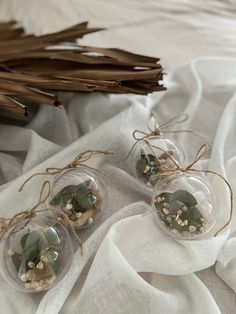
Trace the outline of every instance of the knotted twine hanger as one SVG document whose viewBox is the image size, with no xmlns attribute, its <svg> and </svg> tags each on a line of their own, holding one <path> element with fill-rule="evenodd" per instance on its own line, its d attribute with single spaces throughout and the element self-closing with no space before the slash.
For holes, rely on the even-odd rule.
<svg viewBox="0 0 236 314">
<path fill-rule="evenodd" d="M 208 148 L 208 145 L 204 144 L 203 144 L 198 151 L 193 161 L 186 167 L 181 167 L 170 154 L 168 154 L 174 164 L 176 168 L 171 168 L 171 169 L 164 166 L 163 167 L 164 170 L 162 170 L 155 176 L 159 177 L 178 173 L 189 173 L 193 172 L 198 173 L 203 173 L 216 175 L 217 177 L 221 178 L 228 187 L 230 194 L 230 216 L 228 220 L 214 235 L 215 238 L 222 230 L 228 226 L 232 219 L 233 209 L 233 192 L 231 187 L 228 181 L 220 174 L 216 172 L 209 170 L 202 169 L 204 170 L 202 170 L 193 168 L 193 167 L 203 156 L 206 152 Z M 165 150 L 159 147 L 149 143 L 152 147 L 160 150 L 163 152 L 167 153 Z"/>
<path fill-rule="evenodd" d="M 26 225 L 39 213 L 47 211 L 50 211 L 55 214 L 55 218 L 56 217 L 58 221 L 62 222 L 63 225 L 68 226 L 74 235 L 80 246 L 82 253 L 82 242 L 77 234 L 74 229 L 69 219 L 63 211 L 57 208 L 39 209 L 40 206 L 47 200 L 50 195 L 50 190 L 51 190 L 49 181 L 45 181 L 42 186 L 41 188 L 38 202 L 31 208 L 24 211 L 16 214 L 11 218 L 0 218 L 0 240 L 2 240 L 5 234 L 6 235 L 10 229 L 24 221 L 26 221 Z M 45 196 L 43 196 L 44 192 L 47 187 L 47 192 Z"/>
<path fill-rule="evenodd" d="M 104 177 L 108 179 L 115 185 L 118 190 L 120 190 L 120 189 L 117 183 L 113 178 L 102 171 L 87 165 L 87 164 L 84 163 L 86 162 L 92 158 L 93 156 L 101 154 L 107 155 L 111 155 L 115 154 L 111 151 L 93 150 L 88 150 L 84 152 L 79 154 L 78 154 L 72 162 L 65 166 L 60 168 L 57 168 L 53 167 L 47 168 L 45 172 L 36 173 L 29 177 L 22 185 L 19 190 L 19 192 L 21 192 L 26 184 L 33 178 L 37 176 L 46 175 L 56 175 L 61 173 L 72 169 L 81 168 L 88 169 L 99 174 Z"/>
<path fill-rule="evenodd" d="M 155 154 L 152 148 L 153 145 L 151 145 L 150 140 L 159 137 L 164 133 L 189 133 L 194 135 L 200 138 L 205 142 L 205 139 L 197 133 L 191 130 L 186 129 L 180 130 L 172 130 L 176 125 L 181 124 L 189 119 L 189 118 L 188 114 L 181 114 L 174 117 L 158 126 L 157 121 L 155 114 L 151 111 L 150 120 L 153 116 L 154 120 L 154 126 L 151 128 L 149 124 L 147 124 L 147 127 L 150 132 L 149 133 L 141 130 L 134 130 L 132 135 L 135 141 L 128 154 L 124 160 L 123 161 L 127 160 L 135 147 L 138 143 L 144 141 L 150 149 L 154 155 L 156 155 Z M 165 153 L 170 154 L 168 152 L 164 151 Z"/>
</svg>

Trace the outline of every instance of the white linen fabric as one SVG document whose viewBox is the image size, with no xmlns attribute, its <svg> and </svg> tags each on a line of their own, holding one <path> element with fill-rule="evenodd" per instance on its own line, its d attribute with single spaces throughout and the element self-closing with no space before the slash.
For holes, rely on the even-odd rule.
<svg viewBox="0 0 236 314">
<path fill-rule="evenodd" d="M 234 212 L 231 228 L 227 228 L 217 236 L 195 241 L 176 241 L 165 234 L 154 222 L 150 213 L 150 203 L 152 191 L 133 177 L 129 161 L 117 163 L 125 157 L 133 143 L 132 132 L 136 129 L 145 130 L 151 109 L 155 111 L 159 124 L 182 112 L 187 113 L 191 118 L 180 127 L 198 132 L 208 143 L 212 144 L 211 151 L 199 165 L 218 172 L 228 178 L 235 194 L 236 150 L 235 142 L 236 130 L 236 59 L 228 58 L 235 55 L 235 3 L 231 1 L 181 1 L 170 0 L 163 2 L 149 1 L 122 1 L 116 2 L 87 0 L 86 4 L 79 0 L 48 1 L 24 0 L 0 0 L 0 19 L 18 19 L 29 30 L 39 34 L 57 30 L 83 20 L 90 20 L 93 26 L 107 26 L 109 30 L 86 37 L 81 42 L 85 44 L 104 46 L 116 46 L 134 51 L 163 57 L 163 64 L 168 68 L 179 67 L 166 76 L 168 91 L 146 97 L 98 94 L 64 94 L 65 109 L 40 106 L 31 121 L 9 125 L 2 117 L 0 127 L 0 215 L 9 216 L 36 203 L 43 179 L 37 178 L 27 185 L 22 193 L 17 192 L 20 186 L 31 174 L 55 166 L 62 166 L 68 163 L 79 153 L 87 149 L 112 149 L 116 154 L 113 158 L 99 157 L 91 163 L 114 177 L 121 186 L 121 191 L 117 191 L 108 181 L 108 205 L 106 210 L 98 215 L 95 223 L 90 229 L 81 231 L 81 236 L 84 241 L 84 253 L 82 257 L 79 250 L 74 255 L 72 267 L 62 282 L 46 293 L 33 296 L 21 293 L 13 289 L 1 278 L 0 285 L 0 305 L 2 314 L 22 313 L 31 314 L 77 313 L 81 314 L 100 313 L 136 313 L 145 314 L 153 313 L 234 314 L 236 306 L 236 217 Z M 226 186 L 211 175 L 210 179 L 219 197 L 219 211 L 218 228 L 229 218 L 229 194 Z M 188 134 L 183 133 L 173 137 L 180 143 L 187 155 L 187 162 L 192 161 L 203 140 Z M 183 66 L 181 64 L 195 57 L 205 55 L 219 55 L 227 57 L 211 57 L 196 59 Z"/>
<path fill-rule="evenodd" d="M 189 113 L 190 119 L 180 126 L 200 133 L 212 146 L 211 154 L 200 163 L 200 167 L 207 167 L 226 176 L 235 191 L 234 175 L 236 150 L 233 144 L 236 133 L 234 122 L 236 116 L 235 93 L 236 59 L 207 58 L 195 60 L 171 73 L 166 80 L 169 92 L 146 97 L 110 96 L 97 93 L 89 95 L 73 95 L 67 98 L 68 103 L 65 109 L 58 109 L 42 106 L 37 115 L 31 122 L 30 128 L 1 125 L 1 142 L 4 146 L 3 164 L 1 168 L 5 175 L 5 180 L 22 175 L 4 186 L 0 195 L 1 215 L 7 216 L 31 206 L 36 202 L 43 178 L 35 178 L 20 194 L 18 190 L 20 185 L 29 175 L 49 167 L 65 165 L 73 159 L 75 155 L 87 149 L 111 149 L 116 153 L 114 157 L 100 157 L 91 163 L 115 178 L 122 188 L 120 192 L 108 182 L 108 207 L 98 217 L 91 229 L 80 231 L 84 242 L 84 253 L 82 257 L 79 250 L 75 254 L 72 267 L 62 282 L 45 294 L 32 297 L 10 289 L 5 281 L 1 281 L 1 300 L 5 313 L 99 313 L 190 313 L 234 313 L 235 295 L 221 282 L 220 289 L 230 301 L 226 303 L 213 298 L 210 292 L 215 279 L 208 281 L 212 274 L 202 281 L 194 273 L 212 266 L 217 262 L 217 273 L 231 288 L 235 289 L 235 254 L 233 249 L 235 241 L 235 229 L 227 228 L 217 236 L 194 241 L 176 240 L 166 234 L 156 225 L 150 212 L 150 203 L 152 191 L 132 176 L 129 160 L 118 163 L 128 152 L 133 142 L 132 133 L 135 129 L 145 130 L 151 108 L 155 113 L 160 124 L 181 112 Z M 217 210 L 219 214 L 218 223 L 215 230 L 226 222 L 229 216 L 229 193 L 225 184 L 212 176 L 210 179 L 219 197 L 219 202 Z M 190 134 L 178 133 L 173 136 L 182 146 L 190 161 L 202 143 L 201 139 Z M 41 133 L 49 126 L 53 112 L 59 115 L 58 134 L 50 134 L 47 140 Z M 71 131 L 67 139 L 60 137 L 71 124 Z M 12 160 L 6 158 L 14 156 L 16 168 L 11 167 Z M 9 137 L 9 133 L 14 131 L 14 137 Z M 69 142 L 74 142 L 61 150 Z M 16 143 L 23 143 L 19 148 Z M 22 305 L 27 303 L 27 309 Z M 78 140 L 74 139 L 83 134 Z M 102 111 L 106 114 L 102 118 Z M 25 166 L 27 159 L 29 166 Z M 23 155 L 27 158 L 18 158 Z"/>
</svg>

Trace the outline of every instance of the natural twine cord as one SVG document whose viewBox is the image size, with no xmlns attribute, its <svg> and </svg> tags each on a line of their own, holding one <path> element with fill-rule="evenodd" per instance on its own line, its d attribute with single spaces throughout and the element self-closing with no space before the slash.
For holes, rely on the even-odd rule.
<svg viewBox="0 0 236 314">
<path fill-rule="evenodd" d="M 102 171 L 87 165 L 84 163 L 86 162 L 92 158 L 93 156 L 101 154 L 107 155 L 111 155 L 115 154 L 111 151 L 93 150 L 88 150 L 84 152 L 77 155 L 72 162 L 65 166 L 60 168 L 47 168 L 45 172 L 36 173 L 29 177 L 22 185 L 19 190 L 19 192 L 21 192 L 26 184 L 33 178 L 37 176 L 50 175 L 54 175 L 59 174 L 65 171 L 77 168 L 81 168 L 88 169 L 97 173 L 102 176 L 107 178 L 108 179 L 115 185 L 118 190 L 120 190 L 120 189 L 117 183 L 113 178 Z"/>
<path fill-rule="evenodd" d="M 82 252 L 82 242 L 77 234 L 65 213 L 61 210 L 57 208 L 38 209 L 48 198 L 50 195 L 50 190 L 51 190 L 49 181 L 45 181 L 42 186 L 41 188 L 38 202 L 31 208 L 24 211 L 16 214 L 11 218 L 0 218 L 0 240 L 4 239 L 3 238 L 8 232 L 11 229 L 15 226 L 24 221 L 27 221 L 26 225 L 27 223 L 39 213 L 43 212 L 50 211 L 55 214 L 55 217 L 66 226 L 68 226 L 70 230 L 71 230 L 78 242 Z M 46 188 L 47 188 L 47 192 L 45 196 L 43 196 Z"/>
<path fill-rule="evenodd" d="M 149 133 L 141 130 L 134 130 L 132 135 L 135 141 L 128 154 L 123 161 L 126 161 L 129 157 L 135 147 L 138 143 L 143 141 L 146 143 L 156 138 L 161 138 L 162 134 L 165 133 L 189 133 L 198 137 L 205 142 L 207 141 L 202 137 L 202 136 L 195 132 L 191 130 L 186 129 L 180 130 L 172 130 L 170 129 L 176 127 L 176 125 L 181 124 L 189 119 L 189 116 L 186 114 L 181 114 L 174 117 L 158 126 L 157 121 L 155 114 L 151 112 L 150 118 L 154 117 L 154 125 L 152 129 L 148 123 L 147 127 L 150 132 Z M 162 151 L 166 153 L 168 152 L 164 151 Z"/>
</svg>

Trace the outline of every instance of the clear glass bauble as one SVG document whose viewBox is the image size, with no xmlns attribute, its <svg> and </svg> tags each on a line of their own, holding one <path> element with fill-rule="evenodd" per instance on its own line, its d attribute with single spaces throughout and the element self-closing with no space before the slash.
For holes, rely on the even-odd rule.
<svg viewBox="0 0 236 314">
<path fill-rule="evenodd" d="M 207 235 L 216 223 L 217 215 L 217 195 L 215 191 L 208 181 L 206 176 L 198 174 L 182 173 L 170 175 L 159 181 L 155 187 L 153 195 L 152 206 L 153 214 L 156 220 L 161 227 L 163 229 L 174 237 L 185 239 L 192 239 Z"/>
<path fill-rule="evenodd" d="M 149 186 L 154 186 L 159 179 L 158 175 L 160 171 L 168 169 L 172 169 L 176 167 L 173 160 L 178 164 L 183 165 L 185 159 L 183 151 L 179 144 L 173 140 L 162 137 L 153 137 L 148 140 L 152 146 L 151 147 L 144 141 L 139 141 L 133 150 L 130 158 L 131 168 L 133 173 L 136 178 L 141 180 Z"/>
<path fill-rule="evenodd" d="M 39 292 L 50 289 L 62 279 L 69 269 L 71 265 L 73 256 L 73 247 L 71 238 L 67 230 L 56 218 L 48 216 L 39 215 L 29 221 L 24 221 L 18 224 L 10 230 L 2 240 L 2 273 L 5 280 L 15 288 L 24 292 L 30 293 Z"/>
<path fill-rule="evenodd" d="M 68 217 L 73 228 L 78 229 L 86 228 L 91 225 L 99 212 L 105 208 L 106 204 L 106 189 L 102 179 L 92 171 L 83 169 L 76 168 L 62 173 L 56 178 L 53 184 L 50 203 L 49 201 L 50 206 L 58 206 Z"/>
</svg>

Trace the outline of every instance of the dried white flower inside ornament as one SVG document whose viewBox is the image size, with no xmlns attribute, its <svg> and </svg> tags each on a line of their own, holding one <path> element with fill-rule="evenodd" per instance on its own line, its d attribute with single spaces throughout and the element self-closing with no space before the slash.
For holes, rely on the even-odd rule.
<svg viewBox="0 0 236 314">
<path fill-rule="evenodd" d="M 2 264 L 3 270 L 3 275 L 8 282 L 18 289 L 27 292 L 38 292 L 49 289 L 60 281 L 64 276 L 71 265 L 73 253 L 72 242 L 69 234 L 65 227 L 55 218 L 39 216 L 28 221 L 23 221 L 11 229 L 7 234 L 3 242 L 3 260 Z"/>
<path fill-rule="evenodd" d="M 92 171 L 81 169 L 73 169 L 60 174 L 55 180 L 53 184 L 52 191 L 52 198 L 50 202 L 50 206 L 59 206 L 64 212 L 68 217 L 73 227 L 79 229 L 84 228 L 92 224 L 94 220 L 97 213 L 105 208 L 106 204 L 106 191 L 105 186 L 102 179 L 98 176 Z"/>
<path fill-rule="evenodd" d="M 216 223 L 217 217 L 218 205 L 219 203 L 216 192 L 213 187 L 208 181 L 206 174 L 212 174 L 218 176 L 226 183 L 229 188 L 231 197 L 231 203 L 230 220 L 217 233 L 217 234 L 230 222 L 232 214 L 232 190 L 228 182 L 219 174 L 209 170 L 198 170 L 191 168 L 201 157 L 205 152 L 207 146 L 203 145 L 199 151 L 194 162 L 185 169 L 181 168 L 176 164 L 176 169 L 171 171 L 166 171 L 161 174 L 162 179 L 159 180 L 154 190 L 152 204 L 153 214 L 160 227 L 168 233 L 176 238 L 189 239 L 194 239 L 209 233 Z"/>
</svg>

